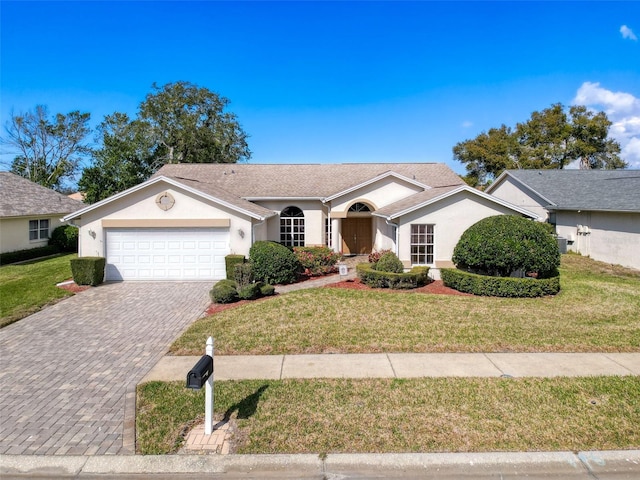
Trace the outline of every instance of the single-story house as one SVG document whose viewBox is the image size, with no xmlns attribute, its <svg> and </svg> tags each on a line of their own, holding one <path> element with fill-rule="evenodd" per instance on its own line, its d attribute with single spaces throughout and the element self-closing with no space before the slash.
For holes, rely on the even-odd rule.
<svg viewBox="0 0 640 480">
<path fill-rule="evenodd" d="M 603 262 L 640 269 L 640 170 L 506 170 L 485 192 L 535 213 L 540 221 L 546 221 L 554 225 L 556 232 L 561 239 L 566 239 L 567 249 Z"/>
<path fill-rule="evenodd" d="M 367 254 L 375 250 L 392 249 L 406 265 L 430 265 L 437 279 L 438 267 L 450 266 L 453 250 L 462 233 L 470 226 L 485 217 L 500 214 L 513 214 L 536 218 L 532 212 L 469 187 L 447 165 L 431 163 L 398 164 L 262 164 L 171 164 L 163 166 L 152 178 L 134 187 L 68 215 L 63 220 L 80 225 L 79 256 L 105 256 L 107 260 L 106 280 L 205 280 L 225 278 L 225 256 L 232 253 L 248 256 L 251 245 L 257 240 L 274 240 L 289 246 L 327 246 L 343 254 Z"/>
<path fill-rule="evenodd" d="M 56 227 L 64 223 L 60 220 L 63 216 L 85 207 L 84 203 L 71 199 L 64 195 L 42 186 L 22 177 L 9 172 L 0 172 L 0 190 L 3 195 L 0 205 L 0 253 L 12 252 L 46 246 L 51 233 Z"/>
</svg>

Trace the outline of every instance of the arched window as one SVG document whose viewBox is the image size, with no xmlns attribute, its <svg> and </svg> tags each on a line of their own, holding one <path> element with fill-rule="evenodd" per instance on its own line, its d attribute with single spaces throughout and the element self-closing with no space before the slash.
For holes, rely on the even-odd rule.
<svg viewBox="0 0 640 480">
<path fill-rule="evenodd" d="M 300 208 L 293 206 L 289 206 L 282 210 L 280 214 L 280 241 L 283 245 L 293 247 L 305 245 L 304 213 Z"/>
<path fill-rule="evenodd" d="M 368 205 L 365 204 L 361 202 L 355 202 L 348 210 L 348 212 L 357 212 L 355 213 L 362 212 L 369 212 L 371 211 Z"/>
</svg>

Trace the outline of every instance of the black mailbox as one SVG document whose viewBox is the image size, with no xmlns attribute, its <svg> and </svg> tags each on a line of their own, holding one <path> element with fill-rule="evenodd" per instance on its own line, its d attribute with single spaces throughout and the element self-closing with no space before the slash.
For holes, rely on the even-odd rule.
<svg viewBox="0 0 640 480">
<path fill-rule="evenodd" d="M 211 375 L 213 372 L 213 358 L 208 355 L 203 355 L 201 359 L 196 364 L 187 374 L 186 385 L 187 388 L 196 389 L 200 389 Z"/>
</svg>

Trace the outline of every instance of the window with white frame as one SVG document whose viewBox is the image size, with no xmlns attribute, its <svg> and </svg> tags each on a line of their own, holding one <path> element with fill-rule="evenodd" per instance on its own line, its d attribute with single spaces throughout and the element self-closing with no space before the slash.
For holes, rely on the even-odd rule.
<svg viewBox="0 0 640 480">
<path fill-rule="evenodd" d="M 29 220 L 29 240 L 32 241 L 43 240 L 48 239 L 49 235 L 49 219 L 41 219 L 37 220 Z"/>
<path fill-rule="evenodd" d="M 331 219 L 329 218 L 325 218 L 325 225 L 324 223 L 325 229 L 325 246 L 330 247 L 332 247 L 331 228 Z"/>
<path fill-rule="evenodd" d="M 432 265 L 434 262 L 434 225 L 426 224 L 411 224 L 411 263 L 414 265 Z"/>
<path fill-rule="evenodd" d="M 280 216 L 280 241 L 283 245 L 293 247 L 305 245 L 305 236 L 304 213 L 298 207 L 290 206 L 282 210 Z"/>
</svg>

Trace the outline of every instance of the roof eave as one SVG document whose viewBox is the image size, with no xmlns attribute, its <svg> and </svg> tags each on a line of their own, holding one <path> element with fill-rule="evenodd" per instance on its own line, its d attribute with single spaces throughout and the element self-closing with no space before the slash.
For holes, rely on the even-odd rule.
<svg viewBox="0 0 640 480">
<path fill-rule="evenodd" d="M 353 186 L 349 188 L 331 195 L 325 198 L 324 198 L 323 202 L 328 202 L 359 189 L 367 186 L 378 181 L 391 176 L 414 185 L 425 190 L 432 188 L 427 185 L 405 176 L 392 171 L 388 171 L 359 184 Z"/>
</svg>

